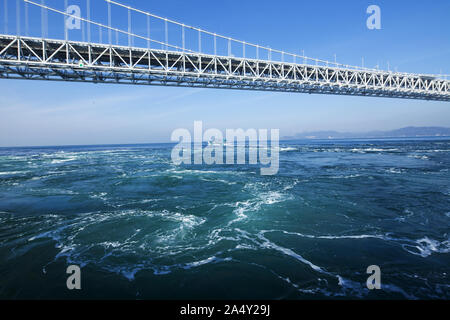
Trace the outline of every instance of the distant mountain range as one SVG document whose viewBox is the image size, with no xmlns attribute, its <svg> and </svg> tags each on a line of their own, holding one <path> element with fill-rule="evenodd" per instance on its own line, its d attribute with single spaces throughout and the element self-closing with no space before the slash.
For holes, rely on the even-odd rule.
<svg viewBox="0 0 450 320">
<path fill-rule="evenodd" d="M 293 136 L 288 136 L 282 137 L 283 140 L 306 139 L 335 139 L 358 138 L 397 138 L 404 137 L 402 138 L 411 137 L 445 137 L 450 136 L 450 128 L 442 127 L 404 127 L 404 128 L 388 131 L 373 131 L 361 133 L 340 132 L 334 131 L 320 131 L 299 133 Z"/>
</svg>

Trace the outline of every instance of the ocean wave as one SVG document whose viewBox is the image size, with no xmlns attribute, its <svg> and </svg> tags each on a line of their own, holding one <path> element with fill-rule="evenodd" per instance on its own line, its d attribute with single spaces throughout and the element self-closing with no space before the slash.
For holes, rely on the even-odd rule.
<svg viewBox="0 0 450 320">
<path fill-rule="evenodd" d="M 313 289 L 304 289 L 295 284 L 288 278 L 283 278 L 287 281 L 302 293 L 310 293 L 314 294 L 321 293 L 330 296 L 346 296 L 350 295 L 360 297 L 362 297 L 369 294 L 369 290 L 359 282 L 351 280 L 336 273 L 328 271 L 324 268 L 315 264 L 301 255 L 288 248 L 283 247 L 278 245 L 264 237 L 264 230 L 257 235 L 262 240 L 261 247 L 275 250 L 296 260 L 308 266 L 313 270 L 323 275 L 336 279 L 337 285 L 341 287 L 343 291 L 330 291 L 326 289 L 317 287 Z M 382 283 L 382 285 L 384 290 L 398 293 L 409 299 L 417 299 L 414 295 L 409 294 L 402 289 L 395 285 Z"/>
<path fill-rule="evenodd" d="M 77 157 L 68 157 L 70 158 L 58 159 L 52 159 L 50 163 L 53 164 L 58 164 L 72 161 L 77 160 Z"/>
<path fill-rule="evenodd" d="M 120 273 L 129 279 L 133 278 L 136 272 L 143 269 L 151 269 L 158 273 L 169 272 L 163 265 L 148 262 L 157 259 L 166 259 L 171 256 L 175 257 L 190 250 L 199 251 L 205 246 L 196 247 L 191 245 L 192 238 L 191 231 L 205 222 L 207 219 L 193 215 L 167 211 L 149 211 L 126 210 L 117 212 L 99 213 L 87 213 L 66 221 L 59 221 L 49 216 L 48 219 L 53 220 L 55 225 L 49 230 L 44 231 L 28 238 L 28 243 L 45 238 L 50 238 L 56 242 L 55 246 L 59 251 L 55 257 L 54 261 L 60 258 L 64 258 L 68 261 L 82 265 L 93 264 L 101 268 Z M 135 262 L 132 268 L 126 258 L 122 263 L 116 259 L 128 257 Z M 108 233 L 107 229 L 115 229 L 121 226 L 121 232 L 112 234 Z M 195 261 L 190 264 L 175 264 L 171 267 L 196 266 Z M 105 253 L 103 257 L 98 257 L 96 253 L 99 246 Z M 166 225 L 165 229 L 156 228 L 152 225 Z"/>
<path fill-rule="evenodd" d="M 334 176 L 330 176 L 330 178 L 335 179 L 347 179 L 360 177 L 363 175 L 359 174 L 352 174 L 348 175 L 344 175 Z"/>
<path fill-rule="evenodd" d="M 264 234 L 267 233 L 272 233 L 277 232 L 290 235 L 294 235 L 306 238 L 317 239 L 337 240 L 342 239 L 364 239 L 371 238 L 385 240 L 396 240 L 396 239 L 387 234 L 385 235 L 376 235 L 378 234 L 373 235 L 369 234 L 353 235 L 317 235 L 305 234 L 297 232 L 288 231 L 282 230 L 278 230 L 274 229 L 272 230 L 264 230 L 260 231 Z"/>
<path fill-rule="evenodd" d="M 424 160 L 429 160 L 430 158 L 428 156 L 424 155 L 409 155 L 406 157 L 412 158 Z"/>
<path fill-rule="evenodd" d="M 247 219 L 249 213 L 255 213 L 259 211 L 263 206 L 270 206 L 274 204 L 293 199 L 292 195 L 282 193 L 277 191 L 269 191 L 265 192 L 260 192 L 255 195 L 255 197 L 245 201 L 239 201 L 231 205 L 235 207 L 233 211 L 236 217 L 228 222 L 227 226 L 240 222 Z"/>
<path fill-rule="evenodd" d="M 262 248 L 266 248 L 273 249 L 291 257 L 307 265 L 312 269 L 318 272 L 323 273 L 328 275 L 332 275 L 330 273 L 326 271 L 321 267 L 316 265 L 310 261 L 306 259 L 292 250 L 287 248 L 282 247 L 270 241 L 266 238 L 264 236 L 261 232 L 258 236 L 263 242 L 261 245 Z"/>
<path fill-rule="evenodd" d="M 385 172 L 390 173 L 396 174 L 400 174 L 405 172 L 405 169 L 399 168 L 393 168 L 395 167 L 387 169 L 386 168 Z"/>
<path fill-rule="evenodd" d="M 107 197 L 106 197 L 108 193 L 104 192 L 100 192 L 98 193 L 94 193 L 88 196 L 93 199 L 100 199 L 104 201 L 108 200 L 107 199 Z"/>
<path fill-rule="evenodd" d="M 26 174 L 30 172 L 31 171 L 7 171 L 5 172 L 0 172 L 0 175 L 13 175 Z"/>
<path fill-rule="evenodd" d="M 229 181 L 221 179 L 210 179 L 202 177 L 201 176 L 200 180 L 208 182 L 218 182 L 229 185 L 235 185 L 238 183 L 234 181 Z"/>
<path fill-rule="evenodd" d="M 373 297 L 363 283 L 367 277 L 359 267 L 370 258 L 377 258 L 384 272 L 394 271 L 393 283 L 382 282 L 385 297 L 446 297 L 445 261 L 450 249 L 450 240 L 445 224 L 450 215 L 444 204 L 450 191 L 446 179 L 448 159 L 446 154 L 427 154 L 416 145 L 388 144 L 365 145 L 345 143 L 337 144 L 302 146 L 281 145 L 280 152 L 293 152 L 279 165 L 285 169 L 281 175 L 261 176 L 249 170 L 228 166 L 174 166 L 170 161 L 170 153 L 143 149 L 139 153 L 110 151 L 38 153 L 2 163 L 1 200 L 0 225 L 0 247 L 4 262 L 9 269 L 44 251 L 53 256 L 43 255 L 31 263 L 40 268 L 56 262 L 70 262 L 83 266 L 89 265 L 109 278 L 111 272 L 132 281 L 153 275 L 169 275 L 175 279 L 187 275 L 202 276 L 204 272 L 217 271 L 213 264 L 233 264 L 255 276 L 256 280 L 279 281 L 280 297 Z M 251 266 L 258 266 L 265 269 L 254 273 Z M 357 254 L 371 248 L 372 255 Z M 436 146 L 428 146 L 424 149 L 446 149 Z M 19 182 L 20 187 L 11 187 L 12 181 Z M 393 269 L 383 269 L 383 260 L 388 265 Z M 334 252 L 332 256 L 320 254 Z M 72 162 L 60 161 L 72 158 Z"/>
<path fill-rule="evenodd" d="M 420 150 L 421 152 L 434 153 L 449 152 L 450 152 L 450 149 L 429 149 L 427 150 Z"/>
<path fill-rule="evenodd" d="M 208 170 L 188 169 L 182 169 L 177 167 L 173 167 L 173 168 L 168 169 L 164 172 L 171 173 L 179 174 L 200 175 L 212 175 L 210 174 L 217 175 L 240 175 L 245 174 L 245 173 L 237 171 L 227 170 Z"/>
<path fill-rule="evenodd" d="M 215 256 L 211 256 L 211 257 L 197 261 L 190 262 L 183 265 L 182 266 L 183 269 L 189 269 L 211 263 L 226 262 L 234 260 L 231 257 L 219 258 Z"/>
<path fill-rule="evenodd" d="M 77 192 L 72 190 L 60 188 L 43 188 L 39 189 L 29 189 L 29 191 L 39 194 L 50 195 L 75 195 L 80 194 Z"/>
<path fill-rule="evenodd" d="M 234 247 L 225 252 L 231 253 L 235 250 L 273 250 L 306 266 L 317 273 L 319 277 L 328 279 L 315 288 L 306 288 L 294 282 L 287 276 L 279 276 L 304 294 L 335 296 L 347 296 L 364 297 L 370 292 L 364 285 L 314 262 L 300 253 L 266 238 L 268 233 L 277 232 L 310 238 L 328 240 L 373 238 L 388 241 L 405 241 L 386 234 L 326 235 L 313 235 L 281 230 L 264 230 L 254 233 L 237 228 L 215 228 L 195 246 L 193 238 L 183 239 L 184 231 L 191 230 L 202 224 L 206 223 L 206 219 L 192 215 L 166 211 L 143 211 L 129 210 L 109 213 L 87 213 L 73 219 L 69 219 L 56 215 L 48 216 L 48 226 L 53 225 L 51 229 L 29 238 L 30 242 L 44 238 L 51 238 L 57 242 L 56 247 L 59 251 L 55 259 L 64 258 L 69 262 L 83 266 L 91 264 L 105 270 L 119 274 L 131 281 L 135 280 L 138 273 L 142 271 L 149 271 L 156 275 L 168 274 L 175 270 L 196 268 L 209 264 L 231 262 L 234 258 L 220 250 L 214 250 L 218 243 L 224 240 L 234 242 Z M 411 244 L 416 243 L 429 248 L 433 252 L 449 252 L 448 241 L 439 243 L 428 238 L 407 242 Z M 156 222 L 148 219 L 156 217 L 177 223 L 169 229 L 149 231 L 149 227 Z M 398 293 L 409 299 L 416 297 L 395 285 L 383 283 L 383 289 L 389 292 Z M 105 230 L 120 226 L 122 236 L 110 235 L 99 229 L 100 225 Z M 99 257 L 97 248 L 102 248 L 104 254 Z M 206 256 L 207 248 L 213 249 L 213 253 Z M 189 257 L 186 262 L 178 260 Z M 336 284 L 341 290 L 333 289 Z M 272 268 L 275 275 L 280 273 Z M 251 204 L 248 202 L 240 207 Z"/>
<path fill-rule="evenodd" d="M 307 182 L 308 180 L 293 179 L 292 181 L 288 181 L 290 182 L 284 186 L 282 190 L 285 191 L 287 191 L 293 189 L 298 183 L 303 182 Z"/>
<path fill-rule="evenodd" d="M 341 235 L 316 235 L 304 234 L 296 232 L 291 232 L 283 230 L 263 230 L 262 233 L 279 232 L 284 234 L 300 236 L 301 237 L 313 239 L 335 240 L 352 239 L 376 239 L 394 242 L 398 244 L 406 251 L 411 254 L 420 256 L 425 258 L 434 253 L 450 253 L 450 239 L 442 241 L 435 240 L 425 236 L 423 238 L 414 240 L 413 239 L 394 237 L 390 234 L 381 234 Z"/>
<path fill-rule="evenodd" d="M 414 212 L 408 209 L 406 209 L 402 212 L 406 214 L 406 216 L 402 216 L 394 218 L 395 221 L 404 222 L 406 221 L 406 219 L 411 217 L 414 216 Z"/>
<path fill-rule="evenodd" d="M 293 151 L 297 151 L 300 149 L 293 147 L 280 147 L 279 150 L 279 152 L 288 152 Z"/>
<path fill-rule="evenodd" d="M 402 244 L 403 249 L 412 254 L 421 256 L 421 257 L 425 258 L 435 253 L 450 253 L 450 240 L 446 240 L 441 242 L 436 240 L 431 239 L 427 237 L 425 237 L 418 240 L 416 240 L 414 244 Z"/>
<path fill-rule="evenodd" d="M 337 284 L 343 289 L 340 292 L 330 291 L 324 288 L 317 287 L 312 289 L 306 289 L 300 288 L 288 278 L 282 278 L 291 284 L 302 293 L 307 293 L 314 294 L 321 293 L 328 296 L 355 296 L 361 298 L 369 294 L 370 290 L 362 284 L 360 282 L 351 280 L 336 273 L 328 271 L 324 268 L 315 264 L 302 256 L 291 249 L 280 246 L 269 240 L 264 235 L 265 231 L 261 231 L 257 236 L 264 242 L 260 245 L 264 248 L 267 248 L 275 250 L 292 258 L 308 266 L 313 270 L 321 274 L 337 279 Z M 399 293 L 408 299 L 418 299 L 413 295 L 408 293 L 396 285 L 383 283 L 382 286 L 383 290 L 395 293 Z M 350 238 L 358 238 L 356 239 L 372 237 L 368 235 L 361 235 L 359 236 L 350 236 Z"/>
</svg>

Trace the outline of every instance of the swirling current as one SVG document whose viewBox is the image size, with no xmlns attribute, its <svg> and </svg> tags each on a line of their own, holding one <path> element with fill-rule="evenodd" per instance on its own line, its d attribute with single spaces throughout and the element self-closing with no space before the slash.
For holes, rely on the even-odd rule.
<svg viewBox="0 0 450 320">
<path fill-rule="evenodd" d="M 411 139 L 407 140 L 379 140 L 303 141 L 281 142 L 279 172 L 272 176 L 260 175 L 258 167 L 249 165 L 173 165 L 170 156 L 173 144 L 10 148 L 0 148 L 0 298 L 58 298 L 193 299 L 197 298 L 240 299 L 323 299 L 335 298 L 378 299 L 450 299 L 450 139 Z M 82 272 L 82 290 L 75 292 L 66 289 L 66 267 L 71 264 L 80 265 Z M 370 290 L 366 287 L 367 269 L 372 264 L 381 268 L 381 290 Z"/>
</svg>

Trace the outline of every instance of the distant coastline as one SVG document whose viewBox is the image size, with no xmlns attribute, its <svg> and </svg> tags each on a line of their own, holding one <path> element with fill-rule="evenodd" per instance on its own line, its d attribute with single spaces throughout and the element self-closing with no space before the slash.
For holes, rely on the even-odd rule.
<svg viewBox="0 0 450 320">
<path fill-rule="evenodd" d="M 372 131 L 364 133 L 357 133 L 330 131 L 319 131 L 299 133 L 293 136 L 284 136 L 280 137 L 280 140 L 285 142 L 299 140 L 324 140 L 369 139 L 423 139 L 427 138 L 428 139 L 450 139 L 450 128 L 442 127 L 407 127 L 389 131 Z M 69 144 L 63 144 L 59 145 L 55 144 L 29 145 L 12 145 L 0 146 L 0 150 L 15 148 L 18 149 L 23 148 L 27 149 L 52 148 L 81 148 L 86 147 L 97 148 L 118 147 L 122 146 L 127 147 L 131 146 L 166 145 L 175 145 L 177 142 L 169 141 L 162 141 L 160 142 L 139 142 L 119 143 Z"/>
<path fill-rule="evenodd" d="M 435 138 L 450 137 L 450 128 L 442 127 L 411 127 L 413 126 L 387 131 L 352 132 L 324 131 L 317 131 L 297 133 L 293 136 L 285 136 L 280 139 L 285 140 L 300 140 L 309 139 L 313 140 L 317 139 L 321 140 L 326 139 L 356 139 L 399 138 L 430 138 L 437 137 Z"/>
</svg>

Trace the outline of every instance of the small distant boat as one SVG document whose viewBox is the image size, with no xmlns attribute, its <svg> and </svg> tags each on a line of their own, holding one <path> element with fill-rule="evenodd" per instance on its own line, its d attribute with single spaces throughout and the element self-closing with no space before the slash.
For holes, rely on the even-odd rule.
<svg viewBox="0 0 450 320">
<path fill-rule="evenodd" d="M 218 142 L 217 143 L 214 137 L 208 141 L 208 146 L 223 146 L 225 144 L 225 140 Z"/>
</svg>

